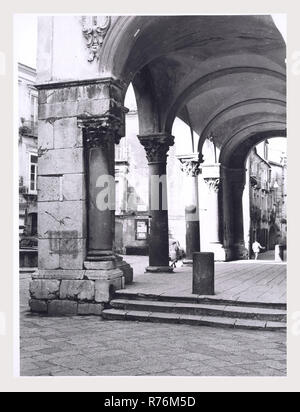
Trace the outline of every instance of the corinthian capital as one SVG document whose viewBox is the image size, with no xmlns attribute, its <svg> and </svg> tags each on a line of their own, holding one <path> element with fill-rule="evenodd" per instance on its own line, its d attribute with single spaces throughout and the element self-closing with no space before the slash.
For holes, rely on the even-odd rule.
<svg viewBox="0 0 300 412">
<path fill-rule="evenodd" d="M 217 193 L 219 191 L 220 185 L 220 179 L 218 178 L 205 178 L 204 180 L 205 182 L 208 186 L 210 191 Z"/>
<path fill-rule="evenodd" d="M 174 145 L 174 138 L 172 135 L 164 134 L 157 134 L 153 135 L 149 135 L 139 136 L 138 137 L 141 143 L 145 149 L 147 158 L 149 163 L 157 163 L 166 162 L 167 158 L 167 154 L 170 147 Z"/>
<path fill-rule="evenodd" d="M 78 127 L 82 128 L 83 132 L 84 144 L 88 147 L 98 147 L 104 144 L 109 140 L 113 139 L 114 143 L 119 144 L 122 136 L 121 131 L 123 123 L 123 119 L 120 117 L 113 114 L 109 114 L 97 117 L 93 116 L 87 116 L 78 118 Z"/>
<path fill-rule="evenodd" d="M 179 158 L 180 162 L 180 167 L 183 173 L 184 172 L 187 176 L 192 177 L 197 177 L 200 173 L 200 167 L 199 169 L 200 164 L 199 160 L 188 158 Z"/>
</svg>

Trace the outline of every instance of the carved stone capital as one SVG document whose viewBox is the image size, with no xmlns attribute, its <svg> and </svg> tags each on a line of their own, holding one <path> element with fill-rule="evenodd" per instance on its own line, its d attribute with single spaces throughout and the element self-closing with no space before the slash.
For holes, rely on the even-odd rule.
<svg viewBox="0 0 300 412">
<path fill-rule="evenodd" d="M 92 63 L 95 59 L 99 60 L 100 56 L 100 51 L 104 41 L 106 35 L 111 25 L 111 16 L 82 16 L 81 19 L 82 28 L 82 32 L 86 40 L 87 47 L 89 52 L 88 57 L 88 61 Z"/>
<path fill-rule="evenodd" d="M 164 134 L 157 134 L 155 135 L 150 135 L 138 136 L 138 137 L 146 152 L 146 156 L 149 163 L 166 163 L 167 159 L 167 154 L 170 147 L 174 145 L 174 138 L 172 135 Z"/>
<path fill-rule="evenodd" d="M 220 178 L 205 178 L 204 180 L 205 182 L 208 186 L 210 191 L 214 193 L 218 193 L 220 186 L 220 182 L 221 184 Z"/>
<path fill-rule="evenodd" d="M 194 159 L 188 159 L 180 158 L 180 167 L 183 173 L 190 177 L 197 177 L 200 173 L 200 169 L 199 165 L 200 165 L 199 161 L 198 161 Z"/>
<path fill-rule="evenodd" d="M 119 144 L 122 137 L 120 132 L 123 125 L 123 121 L 121 118 L 111 114 L 99 117 L 84 117 L 78 118 L 78 127 L 83 128 L 83 135 L 84 145 L 87 147 L 97 147 L 101 146 L 109 141 L 113 140 L 115 144 Z"/>
</svg>

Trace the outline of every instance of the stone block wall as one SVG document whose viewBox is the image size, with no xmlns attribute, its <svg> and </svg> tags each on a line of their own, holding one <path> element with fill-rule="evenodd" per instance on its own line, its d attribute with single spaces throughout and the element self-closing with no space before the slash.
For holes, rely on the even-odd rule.
<svg viewBox="0 0 300 412">
<path fill-rule="evenodd" d="M 55 85 L 46 85 L 39 90 L 38 177 L 38 229 L 39 247 L 38 270 L 33 276 L 30 288 L 30 305 L 32 312 L 42 313 L 54 316 L 61 315 L 100 315 L 105 303 L 109 302 L 113 290 L 124 288 L 125 278 L 133 278 L 127 267 L 121 270 L 117 268 L 108 274 L 103 270 L 87 270 L 85 263 L 87 252 L 87 218 L 86 169 L 83 140 L 83 131 L 78 125 L 78 118 L 85 116 L 98 116 L 113 109 L 120 97 L 119 89 L 110 83 L 79 83 L 74 82 Z"/>
</svg>

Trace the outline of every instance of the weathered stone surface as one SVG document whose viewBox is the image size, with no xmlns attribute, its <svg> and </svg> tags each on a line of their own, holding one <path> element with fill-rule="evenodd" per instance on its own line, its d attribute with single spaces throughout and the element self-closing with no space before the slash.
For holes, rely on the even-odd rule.
<svg viewBox="0 0 300 412">
<path fill-rule="evenodd" d="M 92 280 L 113 280 L 119 278 L 123 276 L 123 272 L 121 270 L 117 269 L 108 269 L 106 270 L 87 270 L 85 274 L 86 278 Z"/>
<path fill-rule="evenodd" d="M 103 270 L 116 269 L 116 262 L 114 261 L 94 261 L 96 262 L 90 261 L 85 261 L 84 263 L 84 267 L 88 270 L 92 271 Z"/>
<path fill-rule="evenodd" d="M 85 175 L 83 174 L 67 174 L 63 176 L 62 187 L 62 194 L 63 200 L 69 201 L 78 200 L 85 200 L 86 198 L 85 181 Z"/>
<path fill-rule="evenodd" d="M 204 295 L 215 295 L 215 272 L 214 253 L 193 253 L 193 294 Z"/>
<path fill-rule="evenodd" d="M 40 269 L 32 275 L 33 280 L 34 279 L 47 279 L 66 280 L 81 280 L 83 279 L 85 274 L 85 270 L 46 270 Z"/>
<path fill-rule="evenodd" d="M 93 301 L 95 296 L 95 285 L 93 281 L 81 280 L 64 280 L 61 282 L 60 293 L 60 299 L 74 300 L 85 301 Z"/>
<path fill-rule="evenodd" d="M 59 264 L 59 255 L 57 254 L 53 254 L 50 249 L 49 244 L 49 239 L 39 239 L 38 261 L 38 265 L 39 269 L 45 269 L 49 270 L 54 269 L 59 269 L 60 265 Z"/>
<path fill-rule="evenodd" d="M 47 313 L 48 311 L 48 306 L 47 302 L 40 300 L 32 299 L 29 301 L 29 305 L 32 312 L 37 313 Z"/>
<path fill-rule="evenodd" d="M 67 148 L 82 147 L 83 145 L 82 134 L 82 130 L 78 127 L 77 122 L 77 117 L 71 118 L 59 119 L 54 122 L 54 149 Z"/>
<path fill-rule="evenodd" d="M 73 102 L 81 100 L 96 99 L 106 98 L 109 93 L 108 86 L 105 84 L 96 84 L 73 86 L 69 86 L 66 82 L 66 87 L 55 89 L 43 90 L 44 97 L 43 104 L 51 104 L 65 102 Z"/>
<path fill-rule="evenodd" d="M 95 301 L 99 303 L 105 303 L 109 302 L 115 290 L 119 290 L 123 288 L 124 280 L 123 276 L 112 280 L 96 280 L 95 283 Z"/>
<path fill-rule="evenodd" d="M 60 188 L 60 184 L 62 177 L 63 176 L 39 176 L 38 179 L 38 184 L 39 196 L 38 198 L 39 202 L 52 201 L 60 201 L 61 199 Z"/>
<path fill-rule="evenodd" d="M 59 265 L 61 269 L 82 269 L 83 265 L 86 255 L 86 239 L 80 239 L 67 238 L 63 239 L 60 239 L 60 246 Z"/>
<path fill-rule="evenodd" d="M 48 310 L 48 314 L 51 316 L 68 316 L 77 315 L 78 304 L 79 303 L 66 300 L 54 300 L 50 302 L 49 301 Z"/>
<path fill-rule="evenodd" d="M 86 239 L 86 205 L 84 201 L 65 201 L 63 202 L 38 202 L 38 209 L 39 216 L 38 223 L 38 232 L 40 238 L 48 238 L 53 239 L 58 238 L 62 239 L 69 238 Z"/>
<path fill-rule="evenodd" d="M 48 280 L 34 280 L 30 282 L 30 295 L 32 299 L 48 300 L 52 300 L 58 298 L 59 294 L 60 285 L 60 281 L 56 280 L 52 280 L 46 279 Z"/>
<path fill-rule="evenodd" d="M 49 150 L 43 153 L 39 158 L 39 169 L 38 171 L 39 175 L 55 175 L 79 173 L 84 173 L 83 148 L 67 148 L 65 149 L 57 149 Z"/>
<path fill-rule="evenodd" d="M 104 305 L 100 304 L 93 304 L 87 303 L 85 304 L 79 304 L 78 307 L 78 315 L 92 315 L 101 316 L 102 312 L 104 309 Z"/>
<path fill-rule="evenodd" d="M 71 174 L 52 176 L 38 176 L 39 202 L 65 201 L 84 200 L 86 199 L 85 182 L 85 178 L 84 174 L 80 173 L 81 174 Z"/>
<path fill-rule="evenodd" d="M 131 284 L 133 281 L 133 270 L 131 266 L 125 262 L 121 263 L 123 264 L 118 265 L 118 267 L 123 273 L 126 286 L 127 284 Z"/>
<path fill-rule="evenodd" d="M 54 137 L 53 124 L 50 122 L 46 120 L 40 120 L 38 123 L 38 147 L 42 150 L 49 149 L 53 149 L 54 147 Z"/>
<path fill-rule="evenodd" d="M 55 103 L 51 104 L 45 104 L 39 105 L 38 116 L 40 120 L 45 120 L 53 118 L 59 118 L 74 117 L 84 115 L 88 113 L 92 116 L 96 116 L 100 113 L 104 113 L 108 112 L 111 108 L 111 99 L 107 98 L 108 99 L 87 100 L 77 101 L 67 102 L 69 101 Z"/>
</svg>

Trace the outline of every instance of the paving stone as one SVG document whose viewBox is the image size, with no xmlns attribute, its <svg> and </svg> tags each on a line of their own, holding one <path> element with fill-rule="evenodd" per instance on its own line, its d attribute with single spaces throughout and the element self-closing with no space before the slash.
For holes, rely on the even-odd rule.
<svg viewBox="0 0 300 412">
<path fill-rule="evenodd" d="M 279 377 L 286 376 L 286 334 L 279 332 L 255 331 L 198 327 L 176 324 L 157 324 L 127 321 L 104 321 L 95 316 L 56 318 L 41 317 L 21 312 L 21 376 L 78 376 L 116 376 L 256 376 L 270 376 Z M 21 300 L 25 305 L 28 300 L 28 281 L 21 279 Z M 172 275 L 166 282 L 182 283 L 190 281 L 184 273 L 177 276 Z M 242 276 L 244 268 L 248 265 L 229 264 L 236 272 L 236 276 Z M 217 265 L 217 274 L 223 264 Z M 76 302 L 65 301 L 72 304 L 77 308 Z M 52 271 L 45 271 L 45 276 L 49 275 Z M 85 271 L 78 271 L 80 277 Z M 136 284 L 128 287 L 135 288 Z"/>
</svg>

